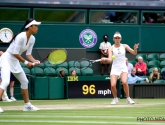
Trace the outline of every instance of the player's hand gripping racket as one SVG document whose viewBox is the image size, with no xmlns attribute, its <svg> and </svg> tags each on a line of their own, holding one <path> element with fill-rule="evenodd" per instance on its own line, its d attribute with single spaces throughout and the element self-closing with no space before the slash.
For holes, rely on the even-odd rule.
<svg viewBox="0 0 165 125">
<path fill-rule="evenodd" d="M 66 50 L 62 48 L 63 49 L 57 49 L 53 50 L 43 59 L 38 63 L 43 62 L 47 59 L 49 63 L 53 64 L 57 64 L 55 65 L 60 64 L 61 64 L 66 61 L 67 57 L 67 51 Z"/>
<path fill-rule="evenodd" d="M 67 58 L 67 51 L 66 50 L 62 48 L 63 49 L 59 48 L 61 49 L 56 49 L 51 51 L 46 57 L 39 62 L 37 62 L 33 63 L 34 66 L 40 64 L 38 63 L 43 62 L 47 59 L 50 64 L 55 64 L 56 65 L 61 64 L 65 62 Z M 25 75 L 32 77 L 36 77 L 35 76 L 28 74 Z"/>
<path fill-rule="evenodd" d="M 78 60 L 74 62 L 74 68 L 78 70 L 82 70 L 86 69 L 92 65 L 93 63 L 101 61 L 101 59 L 94 60 L 90 60 L 85 58 Z M 83 65 L 83 66 L 82 67 L 82 65 Z"/>
</svg>

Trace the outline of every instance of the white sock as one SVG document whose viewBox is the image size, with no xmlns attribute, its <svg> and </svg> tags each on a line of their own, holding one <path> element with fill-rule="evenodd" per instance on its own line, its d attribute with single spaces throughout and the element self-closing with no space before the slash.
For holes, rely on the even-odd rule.
<svg viewBox="0 0 165 125">
<path fill-rule="evenodd" d="M 24 104 L 27 106 L 32 104 L 29 102 Z"/>
<path fill-rule="evenodd" d="M 130 100 L 130 97 L 127 97 L 127 100 Z"/>
</svg>

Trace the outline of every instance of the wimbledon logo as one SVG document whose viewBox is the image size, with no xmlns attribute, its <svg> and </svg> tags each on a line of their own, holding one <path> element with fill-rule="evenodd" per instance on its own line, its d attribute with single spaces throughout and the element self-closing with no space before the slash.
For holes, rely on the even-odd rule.
<svg viewBox="0 0 165 125">
<path fill-rule="evenodd" d="M 94 45 L 95 47 L 95 45 L 97 42 L 97 36 L 95 32 L 93 30 L 89 29 L 86 29 L 84 30 L 80 33 L 79 40 L 82 46 L 86 48 L 92 48 Z"/>
</svg>

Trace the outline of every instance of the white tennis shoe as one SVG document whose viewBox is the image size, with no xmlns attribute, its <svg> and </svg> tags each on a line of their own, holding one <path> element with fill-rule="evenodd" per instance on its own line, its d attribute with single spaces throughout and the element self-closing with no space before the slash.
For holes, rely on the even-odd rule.
<svg viewBox="0 0 165 125">
<path fill-rule="evenodd" d="M 11 97 L 10 100 L 14 101 L 18 101 L 14 98 L 16 97 Z"/>
<path fill-rule="evenodd" d="M 4 102 L 11 102 L 14 101 L 8 98 L 4 99 L 1 100 Z"/>
<path fill-rule="evenodd" d="M 118 99 L 119 98 L 114 98 L 111 103 L 113 105 L 117 104 L 119 102 Z"/>
<path fill-rule="evenodd" d="M 24 105 L 23 111 L 36 111 L 40 110 L 40 109 L 36 107 L 31 104 L 29 105 Z"/>
<path fill-rule="evenodd" d="M 3 111 L 3 110 L 0 106 L 0 113 L 4 112 Z"/>
<path fill-rule="evenodd" d="M 126 101 L 128 104 L 135 104 L 135 103 L 129 96 Z"/>
</svg>

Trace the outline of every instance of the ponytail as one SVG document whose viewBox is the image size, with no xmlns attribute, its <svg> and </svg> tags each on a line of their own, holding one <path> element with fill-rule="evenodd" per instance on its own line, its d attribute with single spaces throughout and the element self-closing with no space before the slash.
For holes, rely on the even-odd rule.
<svg viewBox="0 0 165 125">
<path fill-rule="evenodd" d="M 14 35 L 14 36 L 11 41 L 11 44 L 13 42 L 17 35 L 21 33 L 22 31 L 23 33 L 24 28 L 25 30 L 26 25 L 33 21 L 34 20 L 30 18 L 28 19 L 27 19 L 25 23 L 18 34 Z"/>
</svg>

